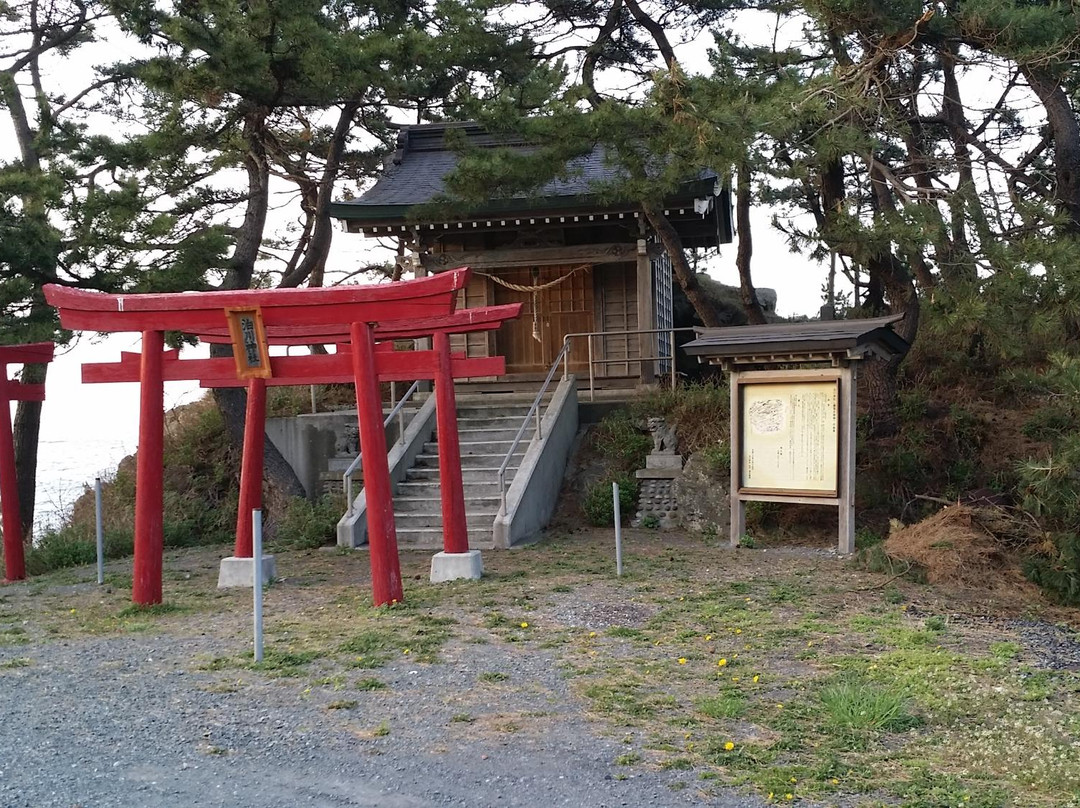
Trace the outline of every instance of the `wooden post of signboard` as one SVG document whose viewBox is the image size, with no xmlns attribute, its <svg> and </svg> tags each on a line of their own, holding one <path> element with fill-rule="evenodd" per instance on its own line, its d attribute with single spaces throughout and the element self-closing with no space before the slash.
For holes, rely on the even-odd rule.
<svg viewBox="0 0 1080 808">
<path fill-rule="evenodd" d="M 741 427 L 741 420 L 739 386 L 739 372 L 732 366 L 730 370 L 730 455 L 731 459 L 730 480 L 730 547 L 737 548 L 746 530 L 746 504 L 740 495 L 741 449 L 741 440 L 739 434 Z"/>
<path fill-rule="evenodd" d="M 838 550 L 840 554 L 850 554 L 854 552 L 855 518 L 855 498 L 854 483 L 855 477 L 856 411 L 857 371 L 856 366 L 850 364 L 842 369 L 840 396 L 840 428 L 841 449 L 839 473 L 840 495 L 838 526 L 839 537 Z"/>
</svg>

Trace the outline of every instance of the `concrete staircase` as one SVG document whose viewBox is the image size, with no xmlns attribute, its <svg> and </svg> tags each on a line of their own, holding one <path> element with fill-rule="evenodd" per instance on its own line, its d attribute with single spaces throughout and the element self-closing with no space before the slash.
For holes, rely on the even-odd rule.
<svg viewBox="0 0 1080 808">
<path fill-rule="evenodd" d="M 487 549 L 494 547 L 492 528 L 500 507 L 498 470 L 529 409 L 532 397 L 491 395 L 479 397 L 460 397 L 458 404 L 458 423 L 462 472 L 470 548 Z M 417 549 L 442 549 L 443 539 L 439 474 L 438 431 L 425 443 L 412 468 L 407 470 L 403 481 L 397 484 L 394 498 L 396 529 L 399 547 Z M 510 485 L 532 438 L 535 425 L 530 421 L 507 470 L 506 483 Z"/>
</svg>

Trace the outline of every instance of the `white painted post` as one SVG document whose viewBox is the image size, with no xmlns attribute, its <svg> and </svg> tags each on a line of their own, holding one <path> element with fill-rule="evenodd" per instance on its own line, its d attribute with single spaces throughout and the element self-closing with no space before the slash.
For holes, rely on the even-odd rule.
<svg viewBox="0 0 1080 808">
<path fill-rule="evenodd" d="M 621 576 L 623 567 L 622 560 L 621 510 L 619 492 L 619 485 L 614 481 L 612 484 L 616 552 L 617 576 Z"/>
<path fill-rule="evenodd" d="M 103 524 L 102 483 L 100 476 L 95 478 L 95 514 L 96 536 L 97 574 L 97 581 L 98 585 L 104 584 L 104 557 Z"/>
<path fill-rule="evenodd" d="M 254 660 L 257 664 L 263 660 L 263 576 L 262 563 L 263 555 L 262 510 L 253 508 L 252 515 L 253 545 L 253 594 L 254 616 Z"/>
</svg>

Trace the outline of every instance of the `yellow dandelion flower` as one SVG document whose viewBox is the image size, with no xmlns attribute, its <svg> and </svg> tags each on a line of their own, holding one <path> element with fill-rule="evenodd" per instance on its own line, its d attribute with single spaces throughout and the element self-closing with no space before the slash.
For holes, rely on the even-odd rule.
<svg viewBox="0 0 1080 808">
<path fill-rule="evenodd" d="M 705 641 L 709 641 L 712 639 L 712 635 L 710 634 L 709 634 L 705 636 Z"/>
<path fill-rule="evenodd" d="M 71 608 L 73 609 L 70 609 L 70 614 L 75 614 L 77 610 L 75 608 Z"/>
<path fill-rule="evenodd" d="M 773 792 L 769 792 L 767 798 L 769 801 L 773 800 L 774 796 L 774 794 Z"/>
<path fill-rule="evenodd" d="M 678 659 L 678 664 L 682 665 L 686 665 L 687 659 L 684 657 Z"/>
<path fill-rule="evenodd" d="M 598 634 L 594 631 L 589 633 L 589 637 L 596 637 L 597 635 Z"/>
<path fill-rule="evenodd" d="M 718 667 L 723 667 L 727 666 L 728 662 L 726 658 L 721 658 L 718 662 Z"/>
<path fill-rule="evenodd" d="M 742 630 L 740 629 L 736 629 L 735 632 L 737 635 L 742 633 Z"/>
<path fill-rule="evenodd" d="M 739 681 L 739 677 L 737 676 L 733 676 L 732 678 L 732 682 L 735 683 L 736 683 Z"/>
<path fill-rule="evenodd" d="M 735 748 L 735 744 L 733 742 L 729 741 L 724 744 L 724 749 L 727 751 L 731 751 Z"/>
<path fill-rule="evenodd" d="M 754 675 L 752 679 L 753 683 L 758 683 L 760 678 L 759 675 Z"/>
<path fill-rule="evenodd" d="M 832 778 L 830 782 L 834 785 L 839 785 L 840 781 L 838 778 Z"/>
<path fill-rule="evenodd" d="M 776 705 L 777 709 L 783 709 L 783 704 L 781 703 L 777 703 Z"/>
<path fill-rule="evenodd" d="M 790 782 L 794 784 L 798 782 L 796 778 L 795 777 L 791 777 L 790 780 Z"/>
<path fill-rule="evenodd" d="M 790 792 L 785 794 L 785 799 L 789 801 L 793 800 L 794 799 L 794 795 Z"/>
<path fill-rule="evenodd" d="M 523 629 L 530 627 L 528 623 L 524 621 L 520 623 L 520 627 Z"/>
<path fill-rule="evenodd" d="M 404 650 L 403 648 L 403 654 L 407 655 L 410 653 L 410 649 L 409 648 L 405 648 Z"/>
</svg>

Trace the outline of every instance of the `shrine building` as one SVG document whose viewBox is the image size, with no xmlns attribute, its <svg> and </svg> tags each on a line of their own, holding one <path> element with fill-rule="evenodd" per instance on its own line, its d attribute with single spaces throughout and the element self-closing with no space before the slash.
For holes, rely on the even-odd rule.
<svg viewBox="0 0 1080 808">
<path fill-rule="evenodd" d="M 606 162 L 603 146 L 569 164 L 566 178 L 550 181 L 530 196 L 491 199 L 458 218 L 434 218 L 421 212 L 444 192 L 443 178 L 455 167 L 460 155 L 446 142 L 449 130 L 464 136 L 471 147 L 527 149 L 528 143 L 486 133 L 478 124 L 465 122 L 403 126 L 379 181 L 358 198 L 334 203 L 330 211 L 350 231 L 372 238 L 397 240 L 402 263 L 419 277 L 469 265 L 473 278 L 459 296 L 459 309 L 522 302 L 522 316 L 489 333 L 478 332 L 454 337 L 453 348 L 471 357 L 506 356 L 506 375 L 496 381 L 511 385 L 543 379 L 569 335 L 581 335 L 572 340 L 568 370 L 580 379 L 589 375 L 590 357 L 597 387 L 618 388 L 650 384 L 670 372 L 670 333 L 640 333 L 672 328 L 672 271 L 670 261 L 638 203 L 602 201 L 593 189 L 612 180 L 617 170 Z M 710 248 L 732 241 L 730 193 L 715 173 L 704 172 L 682 184 L 663 206 L 686 248 Z"/>
</svg>

